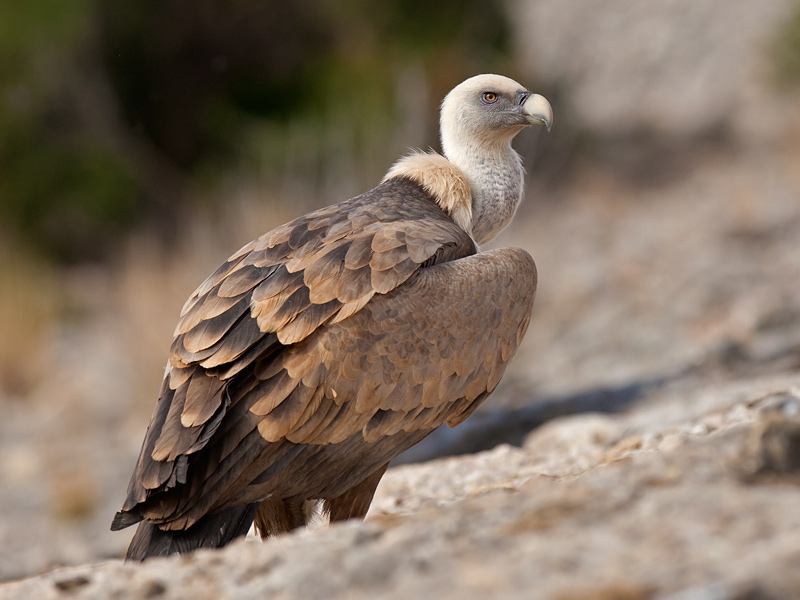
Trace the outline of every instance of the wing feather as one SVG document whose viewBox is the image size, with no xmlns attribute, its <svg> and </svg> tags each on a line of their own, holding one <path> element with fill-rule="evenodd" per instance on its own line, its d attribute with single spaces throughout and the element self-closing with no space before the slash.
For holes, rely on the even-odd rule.
<svg viewBox="0 0 800 600">
<path fill-rule="evenodd" d="M 258 326 L 257 321 L 245 313 L 217 344 L 212 355 L 199 361 L 200 365 L 206 369 L 228 364 L 242 356 L 249 348 L 263 338 L 265 333 Z"/>
<path fill-rule="evenodd" d="M 383 271 L 371 270 L 371 284 L 376 293 L 385 294 L 391 291 L 406 281 L 411 274 L 419 268 L 419 265 L 408 258 Z"/>
<path fill-rule="evenodd" d="M 344 304 L 355 302 L 364 297 L 371 297 L 374 293 L 371 283 L 370 269 L 367 265 L 356 269 L 351 269 L 347 267 L 341 271 L 335 298 Z"/>
<path fill-rule="evenodd" d="M 184 314 L 180 319 L 173 335 L 176 336 L 189 331 L 198 325 L 203 320 L 215 317 L 230 309 L 233 306 L 238 303 L 241 297 L 221 297 L 216 294 L 209 293 L 204 296 L 189 309 Z"/>
<path fill-rule="evenodd" d="M 198 426 L 204 423 L 216 412 L 221 402 L 221 392 L 224 382 L 217 377 L 209 376 L 200 369 L 196 369 L 195 374 L 189 381 L 185 402 L 181 415 L 181 424 L 186 428 Z"/>
<path fill-rule="evenodd" d="M 251 407 L 250 411 L 254 414 L 261 416 L 265 416 L 275 412 L 278 406 L 282 404 L 297 387 L 300 383 L 299 379 L 291 377 L 286 370 L 281 370 L 280 372 L 257 386 L 252 393 L 254 397 L 258 398 Z"/>
<path fill-rule="evenodd" d="M 216 316 L 202 320 L 199 324 L 182 336 L 183 347 L 188 353 L 197 354 L 211 347 L 222 339 L 222 338 L 249 308 L 248 298 L 243 298 L 226 311 Z"/>
<path fill-rule="evenodd" d="M 350 244 L 347 251 L 344 264 L 346 268 L 355 271 L 359 270 L 367 266 L 370 262 L 373 254 L 372 245 L 372 237 L 366 235 L 362 235 L 353 240 Z M 438 242 L 432 242 L 432 245 L 436 245 Z M 417 262 L 421 263 L 423 261 L 419 260 Z"/>
</svg>

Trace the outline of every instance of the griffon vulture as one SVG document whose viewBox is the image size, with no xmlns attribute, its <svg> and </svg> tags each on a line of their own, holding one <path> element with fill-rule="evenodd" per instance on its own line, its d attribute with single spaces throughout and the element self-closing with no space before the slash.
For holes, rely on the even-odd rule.
<svg viewBox="0 0 800 600">
<path fill-rule="evenodd" d="M 478 75 L 456 86 L 441 105 L 441 139 L 444 155 L 417 152 L 398 161 L 377 187 L 355 198 L 303 215 L 245 245 L 205 280 L 186 302 L 176 329 L 163 384 L 123 506 L 112 523 L 113 531 L 139 523 L 126 557 L 139 560 L 206 547 L 220 547 L 247 533 L 252 523 L 263 538 L 304 526 L 317 506 L 334 521 L 364 517 L 388 462 L 444 424 L 453 427 L 465 420 L 496 387 L 528 327 L 537 281 L 536 266 L 527 252 L 514 248 L 480 252 L 478 246 L 496 236 L 511 220 L 523 194 L 523 168 L 510 142 L 526 126 L 542 122 L 549 130 L 553 112 L 547 100 L 498 75 Z"/>
</svg>

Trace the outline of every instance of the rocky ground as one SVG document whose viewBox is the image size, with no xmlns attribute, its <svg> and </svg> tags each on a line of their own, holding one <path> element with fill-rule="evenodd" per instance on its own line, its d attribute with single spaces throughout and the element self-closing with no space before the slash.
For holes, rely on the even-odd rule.
<svg viewBox="0 0 800 600">
<path fill-rule="evenodd" d="M 114 561 L 59 569 L 36 578 L 0 586 L 2 599 L 53 598 L 306 598 L 505 598 L 643 599 L 800 598 L 800 511 L 800 375 L 771 377 L 689 390 L 668 386 L 623 415 L 585 414 L 552 421 L 529 434 L 521 448 L 502 445 L 482 453 L 396 468 L 387 473 L 368 521 L 302 532 L 262 544 L 251 537 L 226 549 L 132 565 Z"/>
</svg>

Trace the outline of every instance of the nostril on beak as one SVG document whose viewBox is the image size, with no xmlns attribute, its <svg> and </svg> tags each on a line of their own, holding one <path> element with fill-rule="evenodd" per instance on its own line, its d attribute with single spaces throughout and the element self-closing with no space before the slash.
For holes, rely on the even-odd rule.
<svg viewBox="0 0 800 600">
<path fill-rule="evenodd" d="M 533 93 L 528 91 L 516 91 L 515 104 L 518 106 L 522 106 L 529 97 L 533 95 Z"/>
</svg>

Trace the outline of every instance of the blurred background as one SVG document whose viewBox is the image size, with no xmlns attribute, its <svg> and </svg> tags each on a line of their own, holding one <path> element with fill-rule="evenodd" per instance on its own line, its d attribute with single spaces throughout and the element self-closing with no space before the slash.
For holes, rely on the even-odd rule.
<svg viewBox="0 0 800 600">
<path fill-rule="evenodd" d="M 242 0 L 226 3 L 207 1 L 33 0 L 0 3 L 0 533 L 0 580 L 18 578 L 54 567 L 120 556 L 132 535 L 107 530 L 121 502 L 161 380 L 174 325 L 184 300 L 217 265 L 245 242 L 305 211 L 348 198 L 375 185 L 392 162 L 411 147 L 438 149 L 438 103 L 450 88 L 477 72 L 499 72 L 548 97 L 556 111 L 553 132 L 525 131 L 515 143 L 528 168 L 527 198 L 514 223 L 493 245 L 525 247 L 540 269 L 540 289 L 530 331 L 505 380 L 484 410 L 496 416 L 545 404 L 580 410 L 574 398 L 600 398 L 593 410 L 614 409 L 668 380 L 726 380 L 800 368 L 800 3 L 796 0 L 657 0 L 640 4 L 619 0 L 420 1 Z M 434 440 L 425 452 L 436 456 L 443 444 Z"/>
</svg>

